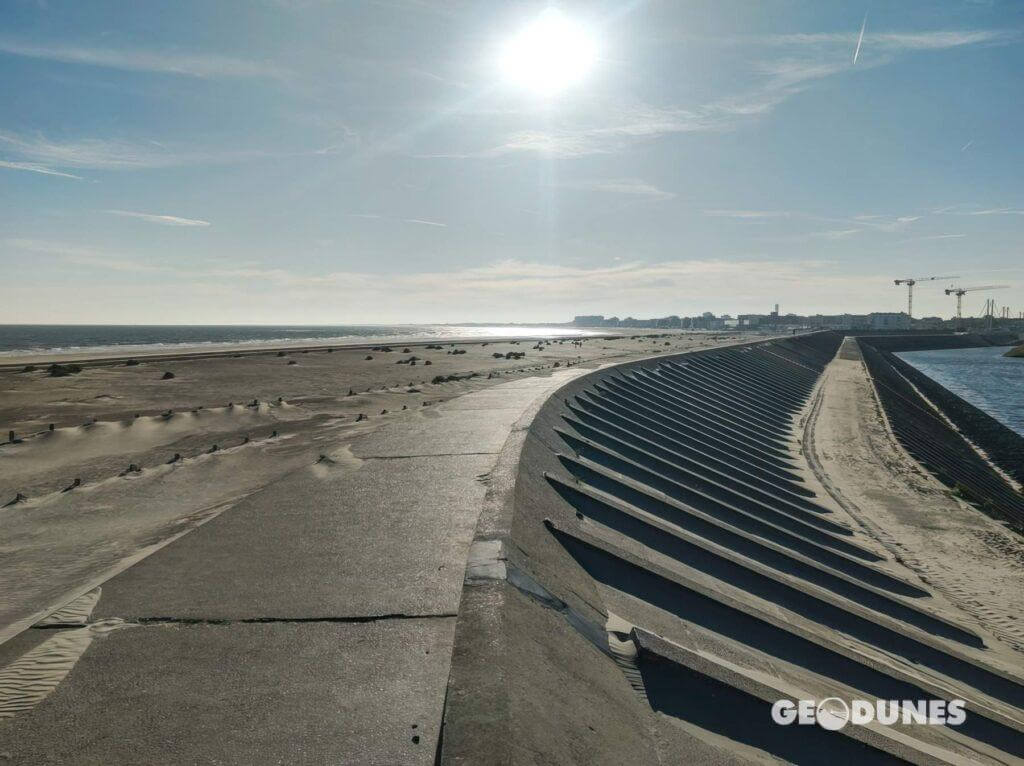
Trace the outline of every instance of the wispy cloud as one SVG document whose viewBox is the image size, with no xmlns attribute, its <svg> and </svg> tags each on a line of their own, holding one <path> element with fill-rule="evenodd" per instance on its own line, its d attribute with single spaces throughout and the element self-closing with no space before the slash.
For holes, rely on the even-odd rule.
<svg viewBox="0 0 1024 766">
<path fill-rule="evenodd" d="M 206 227 L 212 225 L 208 221 L 197 219 L 192 219 L 168 215 L 111 209 L 103 212 L 110 214 L 138 219 L 151 223 L 171 226 L 184 227 Z"/>
<path fill-rule="evenodd" d="M 544 129 L 526 129 L 510 132 L 500 144 L 477 150 L 438 152 L 416 155 L 425 158 L 448 158 L 459 159 L 494 158 L 516 153 L 527 152 L 562 158 L 572 158 L 618 152 L 639 141 L 652 140 L 666 135 L 697 132 L 727 131 L 736 127 L 740 122 L 769 112 L 790 94 L 782 84 L 739 96 L 731 96 L 691 108 L 658 107 L 647 104 L 634 104 L 627 106 L 602 105 L 566 124 Z"/>
<path fill-rule="evenodd" d="M 910 216 L 912 215 L 895 216 L 882 214 L 873 214 L 869 215 L 859 215 L 854 217 L 852 221 L 868 229 L 884 232 L 893 232 L 901 230 L 913 223 L 921 220 L 922 216 L 918 215 Z"/>
<path fill-rule="evenodd" d="M 542 130 L 523 130 L 510 133 L 500 145 L 480 152 L 449 156 L 474 157 L 491 157 L 520 152 L 531 152 L 558 157 L 568 158 L 617 152 L 636 142 L 673 134 L 732 130 L 740 121 L 769 112 L 789 94 L 781 87 L 773 87 L 760 92 L 725 98 L 689 109 L 655 107 L 643 103 L 624 108 L 606 108 L 586 121 L 574 125 Z"/>
<path fill-rule="evenodd" d="M 414 321 L 462 321 L 474 316 L 496 321 L 532 319 L 566 320 L 574 313 L 690 314 L 705 310 L 764 311 L 764 295 L 774 295 L 800 313 L 833 312 L 839 304 L 852 313 L 879 310 L 878 298 L 892 290 L 891 274 L 849 269 L 845 262 L 796 258 L 763 260 L 756 258 L 643 261 L 628 256 L 606 264 L 583 263 L 572 265 L 506 259 L 467 268 L 433 269 L 429 265 L 386 273 L 357 268 L 312 273 L 284 268 L 265 267 L 258 264 L 151 258 L 59 243 L 0 241 L 0 250 L 23 251 L 25 244 L 59 262 L 78 266 L 90 278 L 90 292 L 99 303 L 124 287 L 103 278 L 102 270 L 128 274 L 136 272 L 140 286 L 160 275 L 160 291 L 130 290 L 121 301 L 113 301 L 104 321 L 132 321 L 142 306 L 161 311 L 168 321 L 230 321 L 241 305 L 254 310 L 252 295 L 259 294 L 258 314 L 250 314 L 252 320 L 272 324 L 286 321 L 325 324 L 338 321 L 338 290 L 345 290 L 345 320 L 349 323 L 400 323 Z M 31 284 L 27 290 L 16 291 L 8 304 L 26 317 L 44 316 L 61 321 L 73 321 L 79 308 L 73 300 L 57 301 L 47 314 L 31 313 L 36 287 Z M 79 280 L 51 286 L 56 298 L 71 297 L 82 288 Z M 894 290 L 893 306 L 900 301 Z M 984 262 L 975 271 L 986 271 Z"/>
<path fill-rule="evenodd" d="M 979 210 L 966 213 L 967 215 L 976 216 L 1001 215 L 1024 215 L 1024 210 L 1008 208 L 993 208 L 989 209 Z"/>
<path fill-rule="evenodd" d="M 656 200 L 667 200 L 676 197 L 675 193 L 664 190 L 651 183 L 635 178 L 623 178 L 619 179 L 611 179 L 584 181 L 572 181 L 559 183 L 557 187 L 562 188 L 601 193 L 619 194 Z"/>
<path fill-rule="evenodd" d="M 446 223 L 414 218 L 410 218 L 408 219 L 401 219 L 406 223 L 438 227 L 447 227 Z"/>
<path fill-rule="evenodd" d="M 59 171 L 54 169 L 37 163 L 27 162 L 16 162 L 0 160 L 0 168 L 31 172 L 52 176 L 81 180 L 81 176 Z"/>
<path fill-rule="evenodd" d="M 865 229 L 855 228 L 850 229 L 830 230 L 809 233 L 808 237 L 832 240 L 837 240 L 844 239 L 857 234 L 862 233 Z"/>
<path fill-rule="evenodd" d="M 67 243 L 10 239 L 0 243 L 4 247 L 55 257 L 65 262 L 97 269 L 138 273 L 143 277 L 157 272 L 168 277 L 162 288 L 170 291 L 221 278 L 230 279 L 234 289 L 242 293 L 258 287 L 273 287 L 274 298 L 284 300 L 335 301 L 339 286 L 350 290 L 353 311 L 368 312 L 362 316 L 408 316 L 409 307 L 440 309 L 458 304 L 460 310 L 488 311 L 521 309 L 525 295 L 539 308 L 570 311 L 566 307 L 597 301 L 647 306 L 669 294 L 701 301 L 716 293 L 761 300 L 766 289 L 810 286 L 841 295 L 849 294 L 849 275 L 837 273 L 831 263 L 808 260 L 759 261 L 755 260 L 674 260 L 658 262 L 623 260 L 609 266 L 577 266 L 507 260 L 451 271 L 409 271 L 386 275 L 365 271 L 339 271 L 317 274 L 301 274 L 278 268 L 267 269 L 252 265 L 206 267 L 147 261 L 125 255 Z"/>
<path fill-rule="evenodd" d="M 53 43 L 46 44 L 25 42 L 9 39 L 0 39 L 0 54 L 131 71 L 139 71 L 207 78 L 283 78 L 287 72 L 274 64 L 213 54 L 191 54 L 133 49 L 111 49 Z"/>
<path fill-rule="evenodd" d="M 874 52 L 865 58 L 866 47 L 856 55 L 858 68 L 875 67 L 892 62 L 897 55 L 920 51 L 933 51 L 973 45 L 1010 43 L 1020 39 L 1019 33 L 996 30 L 954 30 L 948 31 L 909 33 L 878 33 L 859 35 L 833 33 L 781 35 L 742 39 L 745 50 L 763 53 L 765 45 L 772 53 L 751 62 L 750 68 L 756 79 L 746 91 L 689 107 L 657 107 L 643 103 L 614 108 L 604 105 L 598 112 L 555 127 L 512 131 L 500 144 L 482 150 L 438 153 L 425 156 L 457 158 L 489 158 L 519 152 L 531 152 L 555 157 L 570 158 L 618 152 L 637 142 L 675 134 L 729 131 L 753 119 L 769 114 L 781 104 L 818 82 L 850 70 L 849 45 L 859 42 Z M 776 55 L 779 48 L 787 49 L 784 55 Z"/>
<path fill-rule="evenodd" d="M 793 224 L 815 226 L 814 230 L 770 237 L 765 241 L 778 241 L 841 240 L 867 232 L 888 233 L 900 232 L 922 219 L 923 215 L 861 214 L 850 216 L 831 216 L 796 210 L 709 209 L 701 211 L 704 216 L 736 221 L 742 223 L 767 223 L 775 221 L 785 221 L 788 228 L 793 229 Z M 834 228 L 820 229 L 821 224 L 831 224 Z"/>
<path fill-rule="evenodd" d="M 419 218 L 398 218 L 372 213 L 347 213 L 347 217 L 369 220 L 378 220 L 393 223 L 397 222 L 410 224 L 444 228 L 448 227 L 448 223 Z"/>
<path fill-rule="evenodd" d="M 878 32 L 863 35 L 863 44 L 873 49 L 890 53 L 916 51 L 939 50 L 974 45 L 986 45 L 1009 44 L 1022 40 L 1021 32 L 1016 30 L 971 29 L 965 30 L 941 30 L 910 32 Z M 859 36 L 852 33 L 792 33 L 753 38 L 749 37 L 732 39 L 732 42 L 742 42 L 746 44 L 764 44 L 776 46 L 793 46 L 816 47 L 833 45 L 844 46 L 855 44 Z"/>
<path fill-rule="evenodd" d="M 975 45 L 992 45 L 1013 43 L 1021 40 L 1021 33 L 1016 30 L 951 30 L 947 31 L 912 32 L 908 33 L 882 33 L 868 36 L 869 40 L 872 44 L 898 51 L 916 51 L 939 50 Z"/>
<path fill-rule="evenodd" d="M 959 204 L 944 207 L 933 210 L 933 214 L 940 215 L 977 216 L 1010 215 L 1024 215 L 1024 209 L 1009 207 L 985 207 L 975 204 Z"/>
<path fill-rule="evenodd" d="M 172 167 L 190 164 L 226 163 L 267 156 L 260 152 L 225 151 L 219 152 L 204 152 L 171 148 L 155 141 L 137 142 L 90 138 L 66 141 L 51 140 L 41 135 L 29 136 L 0 132 L 0 149 L 18 160 L 5 160 L 5 167 L 13 165 L 18 169 L 64 175 L 72 175 L 52 169 L 134 170 Z"/>
<path fill-rule="evenodd" d="M 710 209 L 702 211 L 704 216 L 723 218 L 730 218 L 744 220 L 758 220 L 778 218 L 788 218 L 792 216 L 792 212 L 786 211 L 745 210 L 727 209 Z"/>
<path fill-rule="evenodd" d="M 926 235 L 903 240 L 904 242 L 917 241 L 939 240 L 958 239 L 967 237 L 967 235 L 960 233 L 952 233 L 950 234 L 946 234 Z"/>
<path fill-rule="evenodd" d="M 32 162 L 63 167 L 97 169 L 127 169 L 161 167 L 179 164 L 179 157 L 155 144 L 136 144 L 114 140 L 88 139 L 61 142 L 49 140 L 40 135 L 29 137 L 0 132 L 0 146 Z"/>
</svg>

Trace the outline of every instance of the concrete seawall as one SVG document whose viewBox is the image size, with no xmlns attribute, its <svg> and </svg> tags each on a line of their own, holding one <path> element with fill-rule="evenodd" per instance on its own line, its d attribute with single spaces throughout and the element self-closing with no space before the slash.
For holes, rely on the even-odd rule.
<svg viewBox="0 0 1024 766">
<path fill-rule="evenodd" d="M 932 334 L 924 333 L 904 334 L 890 333 L 884 334 L 856 333 L 852 335 L 868 340 L 878 350 L 891 352 L 970 348 L 989 346 L 1010 346 L 1017 342 L 1017 335 L 1009 332 L 951 334 Z"/>
<path fill-rule="evenodd" d="M 910 439 L 897 456 L 868 454 L 873 474 L 822 468 L 852 437 L 833 426 L 912 433 L 919 404 L 902 411 L 908 396 L 891 364 L 878 365 L 877 400 L 864 370 L 884 354 L 868 343 L 826 332 L 653 357 L 588 371 L 577 368 L 509 382 L 394 417 L 378 428 L 348 433 L 326 428 L 301 451 L 300 466 L 67 604 L 0 647 L 0 752 L 11 763 L 639 764 L 788 762 L 1002 764 L 1024 760 L 1024 635 L 1011 620 L 1023 587 L 1016 558 L 988 603 L 973 584 L 920 564 L 927 551 L 889 533 L 869 504 L 896 511 L 932 541 L 945 514 L 970 521 L 989 547 L 1005 530 L 943 489 L 896 498 L 911 473 L 890 470 L 901 459 L 921 478 L 936 447 L 953 455 L 945 470 L 964 470 L 971 447 L 952 429 L 925 432 L 917 459 Z M 962 726 L 782 727 L 771 722 L 770 707 L 778 699 L 967 700 L 969 716 Z M 834 385 L 858 377 L 868 405 Z M 978 466 L 955 480 L 991 481 Z"/>
<path fill-rule="evenodd" d="M 977 407 L 969 403 L 906 362 L 892 354 L 887 354 L 885 358 L 907 381 L 939 409 L 956 427 L 958 431 L 983 450 L 996 465 L 1020 484 L 1024 484 L 1024 437 Z"/>
<path fill-rule="evenodd" d="M 1024 756 L 1024 671 L 1017 657 L 963 616 L 855 522 L 808 470 L 801 446 L 825 371 L 844 339 L 836 333 L 819 334 L 619 365 L 575 379 L 551 394 L 519 441 L 507 443 L 474 538 L 456 631 L 440 758 L 442 763 L 746 763 L 767 755 L 794 762 L 1002 763 Z M 795 732 L 770 722 L 771 703 L 780 698 L 968 700 L 969 720 L 956 729 L 946 726 L 848 726 L 836 733 L 806 726 Z M 838 357 L 860 359 L 856 343 Z"/>
<path fill-rule="evenodd" d="M 880 350 L 877 337 L 859 338 L 865 362 L 875 383 L 877 393 L 893 429 L 903 447 L 944 484 L 957 490 L 987 513 L 1010 523 L 1020 531 L 1024 531 L 1024 496 L 1006 481 L 1006 475 L 1018 483 L 1024 482 L 1024 438 L 897 357 L 893 352 L 905 350 L 902 345 L 890 342 L 881 344 L 892 350 Z M 980 448 L 988 458 L 981 456 L 975 447 Z"/>
</svg>

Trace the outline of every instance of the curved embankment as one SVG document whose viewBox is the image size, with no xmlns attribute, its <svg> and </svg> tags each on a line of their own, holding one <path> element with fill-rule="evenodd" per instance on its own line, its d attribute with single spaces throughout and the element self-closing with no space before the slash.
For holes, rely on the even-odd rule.
<svg viewBox="0 0 1024 766">
<path fill-rule="evenodd" d="M 458 621 L 440 754 L 442 763 L 741 763 L 767 754 L 793 762 L 1005 763 L 1008 754 L 1024 758 L 1024 678 L 975 631 L 937 610 L 927 587 L 874 541 L 857 533 L 836 504 L 818 495 L 804 469 L 794 429 L 843 337 L 834 333 L 817 334 L 623 364 L 581 377 L 558 389 L 540 408 L 526 432 L 511 437 L 493 473 L 467 567 Z M 773 724 L 769 709 L 780 699 L 967 700 L 969 716 L 962 726 L 848 726 L 838 732 Z"/>
<path fill-rule="evenodd" d="M 962 438 L 961 434 L 982 450 L 993 463 L 1019 483 L 1024 483 L 1024 438 L 981 410 L 967 402 L 896 356 L 894 351 L 908 350 L 888 337 L 882 344 L 878 337 L 862 337 L 859 341 L 863 357 L 894 433 L 904 448 L 943 483 L 958 490 L 963 498 L 978 505 L 984 512 L 1024 532 L 1024 496 L 995 471 L 977 451 Z"/>
</svg>

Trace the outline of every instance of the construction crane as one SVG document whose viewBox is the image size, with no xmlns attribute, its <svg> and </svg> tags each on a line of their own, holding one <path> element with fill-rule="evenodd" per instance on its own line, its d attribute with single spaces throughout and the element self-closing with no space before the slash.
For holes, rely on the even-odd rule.
<svg viewBox="0 0 1024 766">
<path fill-rule="evenodd" d="M 967 292 L 1008 288 L 1008 285 L 990 285 L 988 286 L 956 287 L 947 288 L 944 291 L 947 296 L 953 294 L 957 295 L 957 308 L 956 317 L 958 320 L 962 318 L 962 298 Z"/>
<path fill-rule="evenodd" d="M 932 276 L 934 277 L 915 278 L 895 279 L 894 284 L 898 286 L 906 283 L 908 291 L 908 310 L 907 308 L 908 317 L 912 317 L 913 291 L 913 286 L 919 282 L 952 279 L 958 279 L 960 276 Z"/>
</svg>

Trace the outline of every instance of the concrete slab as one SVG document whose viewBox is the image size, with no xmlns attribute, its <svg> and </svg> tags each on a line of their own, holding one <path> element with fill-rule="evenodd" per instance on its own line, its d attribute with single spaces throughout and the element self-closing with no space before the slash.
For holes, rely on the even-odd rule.
<svg viewBox="0 0 1024 766">
<path fill-rule="evenodd" d="M 0 724 L 0 753 L 15 763 L 316 763 L 409 764 L 434 763 L 467 554 L 499 451 L 532 406 L 558 379 L 528 385 L 400 415 L 374 431 L 318 441 L 325 454 L 246 497 L 228 511 L 103 584 L 102 596 L 92 613 L 93 625 L 112 624 L 113 631 L 96 638 L 48 698 Z M 35 629 L 12 649 L 31 648 L 35 633 L 53 635 L 56 631 Z M 123 628 L 106 618 L 121 618 L 138 624 Z"/>
<path fill-rule="evenodd" d="M 352 454 L 360 458 L 383 457 L 403 457 L 428 455 L 495 454 L 500 450 L 511 428 L 521 413 L 521 409 L 484 410 L 475 412 L 439 408 L 434 411 L 438 417 L 417 421 L 389 424 L 357 441 L 353 446 Z"/>
<path fill-rule="evenodd" d="M 548 387 L 535 384 L 530 386 L 512 387 L 509 383 L 495 388 L 487 389 L 454 399 L 437 406 L 436 411 L 455 411 L 485 409 L 490 410 L 513 410 L 520 411 L 532 399 Z M 550 385 L 552 381 L 540 379 Z"/>
<path fill-rule="evenodd" d="M 206 619 L 307 618 L 366 616 L 389 614 L 416 615 L 454 613 L 457 609 L 465 559 L 485 489 L 478 477 L 489 469 L 494 457 L 465 455 L 315 465 L 275 483 L 193 533 L 181 539 L 107 583 L 93 617 L 135 618 L 161 616 Z"/>
<path fill-rule="evenodd" d="M 427 410 L 422 420 L 394 422 L 360 439 L 353 445 L 352 454 L 358 458 L 495 453 L 500 451 L 512 427 L 538 398 L 569 380 L 582 374 L 586 371 L 574 369 L 562 371 L 550 377 L 518 380 L 456 398 Z"/>
<path fill-rule="evenodd" d="M 380 621 L 365 624 L 291 623 L 209 625 L 164 624 L 122 629 L 96 641 L 53 694 L 31 710 L 0 723 L 0 759 L 11 764 L 292 764 L 296 763 L 429 764 L 434 761 L 455 620 L 448 618 Z"/>
</svg>

